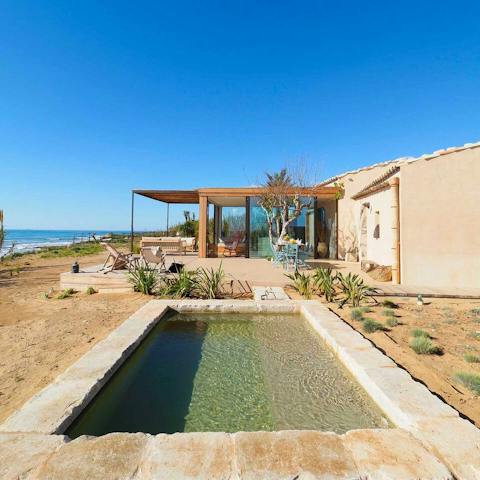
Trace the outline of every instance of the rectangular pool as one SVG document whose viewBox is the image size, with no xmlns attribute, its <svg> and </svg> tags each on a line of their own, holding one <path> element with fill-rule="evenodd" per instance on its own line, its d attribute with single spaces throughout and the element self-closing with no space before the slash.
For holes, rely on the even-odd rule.
<svg viewBox="0 0 480 480">
<path fill-rule="evenodd" d="M 82 435 L 101 435 L 113 432 L 173 433 L 178 432 L 219 431 L 223 432 L 298 429 L 310 429 L 343 433 L 351 429 L 372 428 L 387 428 L 389 423 L 381 411 L 301 315 L 221 314 L 190 314 L 171 313 L 161 320 L 68 429 L 66 434 L 72 438 Z"/>
</svg>

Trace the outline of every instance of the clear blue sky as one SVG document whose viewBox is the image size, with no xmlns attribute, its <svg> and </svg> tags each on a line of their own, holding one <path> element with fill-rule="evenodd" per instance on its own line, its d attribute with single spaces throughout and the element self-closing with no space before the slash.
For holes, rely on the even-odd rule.
<svg viewBox="0 0 480 480">
<path fill-rule="evenodd" d="M 480 2 L 476 1 L 254 1 L 169 1 L 33 1 L 10 0 L 0 4 L 0 202 L 9 228 L 63 228 L 128 229 L 131 188 L 194 188 L 204 186 L 238 186 L 253 184 L 265 170 L 275 170 L 300 158 L 311 164 L 320 178 L 372 163 L 480 140 Z M 147 199 L 138 203 L 137 228 L 158 227 L 164 225 L 165 206 Z"/>
</svg>

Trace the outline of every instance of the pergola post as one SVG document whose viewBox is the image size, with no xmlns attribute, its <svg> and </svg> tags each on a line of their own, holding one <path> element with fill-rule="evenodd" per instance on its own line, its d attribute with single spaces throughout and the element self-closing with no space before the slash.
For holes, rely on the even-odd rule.
<svg viewBox="0 0 480 480">
<path fill-rule="evenodd" d="M 198 248 L 198 252 L 199 258 L 207 258 L 207 248 L 208 216 L 208 196 L 199 196 L 199 231 Z"/>
</svg>

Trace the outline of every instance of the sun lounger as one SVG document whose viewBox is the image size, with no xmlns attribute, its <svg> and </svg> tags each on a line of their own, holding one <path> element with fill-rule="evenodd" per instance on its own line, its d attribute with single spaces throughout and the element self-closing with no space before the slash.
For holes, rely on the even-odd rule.
<svg viewBox="0 0 480 480">
<path fill-rule="evenodd" d="M 147 265 L 155 265 L 155 267 L 159 267 L 161 271 L 166 271 L 165 259 L 165 255 L 160 247 L 141 247 L 141 258 L 143 262 Z"/>
<path fill-rule="evenodd" d="M 119 270 L 126 269 L 130 270 L 136 266 L 138 258 L 132 253 L 128 253 L 126 254 L 119 251 L 116 248 L 109 244 L 101 241 L 101 245 L 103 245 L 107 251 L 108 255 L 102 267 L 99 271 L 106 273 L 110 272 L 114 270 Z"/>
</svg>

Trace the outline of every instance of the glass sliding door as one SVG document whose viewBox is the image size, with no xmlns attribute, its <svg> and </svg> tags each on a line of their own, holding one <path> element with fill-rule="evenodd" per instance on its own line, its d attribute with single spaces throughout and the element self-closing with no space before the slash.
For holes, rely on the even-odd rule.
<svg viewBox="0 0 480 480">
<path fill-rule="evenodd" d="M 255 197 L 249 197 L 249 210 L 249 256 L 253 258 L 263 258 L 272 256 L 272 251 L 269 238 L 268 225 L 265 213 L 262 208 L 258 204 L 258 199 Z"/>
</svg>

